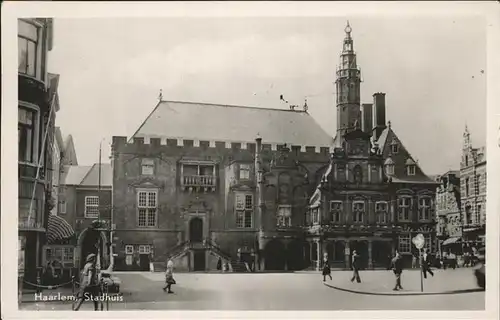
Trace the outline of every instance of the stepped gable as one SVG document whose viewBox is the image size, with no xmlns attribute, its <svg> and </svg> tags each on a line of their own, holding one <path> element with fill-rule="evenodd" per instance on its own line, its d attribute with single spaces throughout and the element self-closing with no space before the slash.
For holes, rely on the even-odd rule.
<svg viewBox="0 0 500 320">
<path fill-rule="evenodd" d="M 160 101 L 151 113 L 131 138 L 152 138 L 215 141 L 254 143 L 257 136 L 261 136 L 266 143 L 273 144 L 282 144 L 318 147 L 331 147 L 334 139 L 322 129 L 306 111 L 301 111 L 215 104 L 174 101 Z"/>
</svg>

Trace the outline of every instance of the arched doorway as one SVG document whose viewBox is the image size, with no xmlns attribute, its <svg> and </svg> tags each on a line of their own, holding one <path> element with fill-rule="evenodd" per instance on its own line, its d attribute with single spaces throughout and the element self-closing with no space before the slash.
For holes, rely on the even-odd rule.
<svg viewBox="0 0 500 320">
<path fill-rule="evenodd" d="M 373 267 L 378 268 L 384 267 L 384 268 L 388 267 L 392 258 L 392 250 L 391 243 L 387 241 L 374 241 L 372 245 L 372 259 Z"/>
<path fill-rule="evenodd" d="M 360 269 L 366 269 L 368 266 L 368 245 L 367 241 L 353 241 L 350 246 L 351 250 L 351 256 L 350 258 L 352 262 L 352 254 L 354 250 L 355 250 L 360 257 L 359 258 L 360 265 Z"/>
<path fill-rule="evenodd" d="M 191 218 L 189 225 L 189 238 L 191 242 L 202 242 L 203 238 L 203 220 L 200 218 Z"/>
<path fill-rule="evenodd" d="M 287 253 L 287 262 L 288 270 L 293 271 L 300 270 L 304 268 L 305 268 L 304 263 L 304 255 L 303 246 L 301 242 L 297 240 L 293 240 L 288 244 Z"/>
<path fill-rule="evenodd" d="M 285 270 L 286 254 L 284 244 L 278 240 L 272 240 L 266 245 L 265 250 L 265 270 L 274 270 L 272 271 L 280 270 Z"/>
<path fill-rule="evenodd" d="M 80 260 L 79 262 L 80 266 L 80 270 L 85 264 L 87 256 L 92 253 L 98 255 L 98 244 L 100 243 L 99 247 L 100 251 L 101 268 L 106 267 L 107 252 L 106 247 L 106 239 L 105 235 L 101 232 L 85 229 L 80 235 L 78 242 L 79 249 L 80 255 Z"/>
</svg>

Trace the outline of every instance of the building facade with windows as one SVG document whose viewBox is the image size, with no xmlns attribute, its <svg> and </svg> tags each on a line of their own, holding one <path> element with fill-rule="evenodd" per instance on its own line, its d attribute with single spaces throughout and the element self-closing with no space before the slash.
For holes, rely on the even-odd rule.
<svg viewBox="0 0 500 320">
<path fill-rule="evenodd" d="M 466 126 L 463 136 L 463 142 L 462 157 L 460 167 L 460 178 L 461 204 L 464 241 L 472 246 L 485 246 L 486 207 L 486 184 L 487 180 L 486 173 L 486 151 L 484 147 L 480 148 L 473 148 L 470 133 Z"/>
<path fill-rule="evenodd" d="M 60 229 L 62 218 L 68 225 L 69 232 L 73 233 L 72 237 L 65 238 L 55 237 L 43 247 L 43 260 L 44 264 L 54 261 L 59 265 L 63 274 L 69 273 L 71 269 L 79 269 L 83 266 L 86 255 L 95 251 L 94 246 L 96 242 L 87 232 L 92 223 L 97 220 L 102 220 L 111 225 L 111 203 L 112 173 L 110 164 L 102 163 L 99 171 L 99 164 L 88 166 L 64 165 L 58 187 L 59 193 L 59 205 L 57 211 L 58 221 L 54 220 L 54 224 L 58 223 L 58 227 L 53 229 Z M 109 232 L 102 231 L 101 236 L 102 268 L 109 264 Z"/>
<path fill-rule="evenodd" d="M 440 183 L 436 190 L 436 215 L 437 223 L 436 234 L 439 241 L 439 248 L 441 252 L 446 252 L 450 250 L 454 250 L 458 245 L 461 250 L 462 226 L 463 228 L 461 209 L 461 196 L 460 171 L 449 171 L 437 177 L 437 181 Z"/>
<path fill-rule="evenodd" d="M 323 255 L 327 253 L 334 266 L 349 268 L 351 264 L 351 257 L 354 250 L 361 255 L 362 268 L 386 268 L 397 249 L 402 254 L 406 264 L 411 265 L 412 256 L 416 250 L 411 241 L 414 236 L 420 233 L 424 235 L 426 249 L 435 251 L 435 218 L 434 207 L 436 183 L 424 173 L 392 128 L 390 121 L 386 123 L 386 106 L 385 93 L 374 93 L 373 104 L 360 104 L 361 71 L 358 67 L 351 34 L 351 27 L 347 25 L 336 83 L 337 95 L 337 132 L 328 167 L 311 198 L 307 216 L 308 228 L 305 252 L 316 267 L 320 268 Z"/>
<path fill-rule="evenodd" d="M 52 50 L 53 38 L 52 19 L 40 18 L 18 19 L 18 127 L 19 207 L 18 219 L 19 251 L 19 272 L 28 282 L 36 282 L 37 271 L 41 265 L 41 247 L 45 240 L 45 235 L 47 224 L 47 216 L 51 210 L 53 205 L 51 201 L 51 171 L 52 149 L 44 146 L 43 141 L 52 139 L 55 115 L 59 108 L 56 97 L 57 87 L 52 86 L 51 78 L 47 71 L 48 54 Z"/>
<path fill-rule="evenodd" d="M 133 255 L 138 253 L 142 262 L 151 259 L 154 268 L 163 264 L 170 258 L 175 260 L 176 268 L 195 271 L 215 269 L 219 258 L 231 261 L 233 267 L 243 260 L 256 270 L 295 270 L 318 266 L 324 252 L 341 268 L 349 267 L 350 255 L 354 248 L 365 258 L 367 268 L 386 266 L 390 256 L 397 248 L 411 260 L 412 247 L 411 237 L 422 232 L 430 249 L 435 239 L 434 210 L 435 182 L 426 176 L 385 119 L 385 93 L 374 94 L 374 103 L 360 106 L 360 71 L 357 67 L 350 27 L 347 27 L 340 68 L 337 72 L 337 134 L 335 139 L 324 132 L 308 113 L 306 103 L 303 110 L 268 109 L 161 100 L 132 137 L 113 137 L 112 152 L 113 182 L 113 219 L 115 226 L 115 251 L 127 267 L 133 264 Z"/>
</svg>

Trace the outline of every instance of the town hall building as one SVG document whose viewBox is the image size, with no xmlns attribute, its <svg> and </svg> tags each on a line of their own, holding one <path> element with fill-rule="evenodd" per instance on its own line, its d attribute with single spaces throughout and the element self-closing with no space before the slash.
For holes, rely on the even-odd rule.
<svg viewBox="0 0 500 320">
<path fill-rule="evenodd" d="M 349 268 L 351 250 L 358 250 L 365 262 L 364 268 L 385 267 L 391 254 L 398 250 L 411 259 L 412 247 L 411 238 L 418 233 L 424 234 L 428 248 L 433 249 L 435 238 L 434 207 L 435 182 L 426 176 L 386 120 L 385 93 L 376 93 L 372 104 L 360 104 L 360 70 L 357 66 L 350 26 L 347 25 L 340 67 L 337 71 L 337 132 L 335 138 L 328 135 L 307 112 L 307 108 L 285 110 L 161 100 L 132 137 L 113 137 L 112 153 L 113 186 L 112 191 L 115 264 L 117 270 L 133 269 L 134 265 L 152 265 L 155 270 L 163 268 L 167 259 L 173 259 L 177 269 L 200 271 L 216 269 L 219 260 L 230 263 L 233 270 L 297 270 L 320 267 L 318 262 L 326 252 L 336 267 Z"/>
</svg>

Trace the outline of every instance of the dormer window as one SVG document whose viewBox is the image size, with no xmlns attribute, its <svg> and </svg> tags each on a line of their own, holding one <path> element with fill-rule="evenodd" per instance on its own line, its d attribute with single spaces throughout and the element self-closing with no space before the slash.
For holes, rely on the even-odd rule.
<svg viewBox="0 0 500 320">
<path fill-rule="evenodd" d="M 391 145 L 391 150 L 392 154 L 397 154 L 399 151 L 399 146 L 396 141 L 393 141 Z"/>
<path fill-rule="evenodd" d="M 407 175 L 410 176 L 414 176 L 416 172 L 416 163 L 412 160 L 414 159 L 409 158 L 408 160 L 407 158 L 406 165 Z"/>
<path fill-rule="evenodd" d="M 394 169 L 395 165 L 393 160 L 390 158 L 388 158 L 384 163 L 385 172 L 387 176 L 393 176 L 394 174 Z"/>
</svg>

